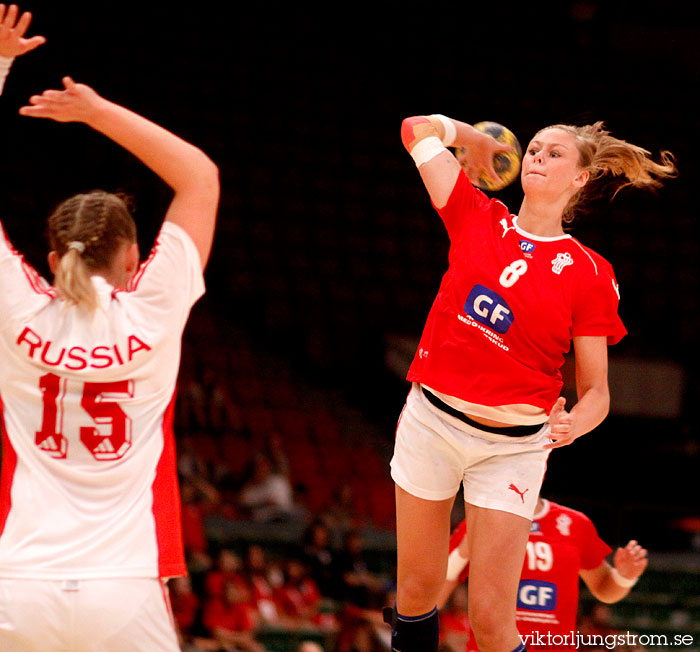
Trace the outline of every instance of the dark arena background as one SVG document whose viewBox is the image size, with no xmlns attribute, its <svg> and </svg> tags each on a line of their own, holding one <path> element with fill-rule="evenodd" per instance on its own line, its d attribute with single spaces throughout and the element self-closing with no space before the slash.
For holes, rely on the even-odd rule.
<svg viewBox="0 0 700 652">
<path fill-rule="evenodd" d="M 700 374 L 697 363 L 700 232 L 697 213 L 700 20 L 694 4 L 591 0 L 517 3 L 279 3 L 68 3 L 27 1 L 19 6 L 35 13 L 31 34 L 45 34 L 47 45 L 15 62 L 0 102 L 2 124 L 0 216 L 15 247 L 46 276 L 44 219 L 68 195 L 98 187 L 132 195 L 143 254 L 150 248 L 169 198 L 168 189 L 135 160 L 89 128 L 20 117 L 17 112 L 31 94 L 57 87 L 66 73 L 204 148 L 220 167 L 222 194 L 214 251 L 206 273 L 208 294 L 195 308 L 186 331 L 176 425 L 187 548 L 193 596 L 179 583 L 172 590 L 185 650 L 216 649 L 204 620 L 210 575 L 225 562 L 242 573 L 258 549 L 274 584 L 292 557 L 312 561 L 308 535 L 315 523 L 329 535 L 328 554 L 343 558 L 345 533 L 357 530 L 371 579 L 361 599 L 329 584 L 319 613 L 305 619 L 273 618 L 252 633 L 268 651 L 292 652 L 306 638 L 321 643 L 327 652 L 386 650 L 375 613 L 391 596 L 394 569 L 393 490 L 388 468 L 396 422 L 409 387 L 403 378 L 446 265 L 447 235 L 398 136 L 401 119 L 414 114 L 441 113 L 468 122 L 492 120 L 509 126 L 524 147 L 538 128 L 551 124 L 604 121 L 613 134 L 653 151 L 671 150 L 681 175 L 658 192 L 622 191 L 613 202 L 598 201 L 572 225 L 572 234 L 612 262 L 621 288 L 620 312 L 630 335 L 610 350 L 611 415 L 598 429 L 550 456 L 542 495 L 587 513 L 612 548 L 637 538 L 649 550 L 650 567 L 627 599 L 602 611 L 584 590 L 580 619 L 623 632 L 692 636 L 691 648 L 700 649 L 700 508 L 698 493 Z M 240 490 L 263 453 L 294 490 L 293 511 L 262 516 L 242 505 Z M 517 183 L 496 195 L 516 213 L 522 196 Z M 565 393 L 574 400 L 572 374 L 567 370 Z M 463 510 L 457 497 L 455 523 Z"/>
</svg>

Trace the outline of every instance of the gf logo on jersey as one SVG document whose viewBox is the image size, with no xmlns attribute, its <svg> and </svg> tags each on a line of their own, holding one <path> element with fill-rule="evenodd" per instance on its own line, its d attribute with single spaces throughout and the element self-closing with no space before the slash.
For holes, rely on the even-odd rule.
<svg viewBox="0 0 700 652">
<path fill-rule="evenodd" d="M 517 607 L 521 609 L 540 611 L 553 611 L 557 602 L 557 586 L 549 582 L 538 580 L 521 580 L 519 584 L 517 600 Z"/>
<path fill-rule="evenodd" d="M 523 239 L 519 243 L 521 250 L 526 254 L 531 254 L 534 250 L 536 246 L 535 244 L 527 240 Z"/>
<path fill-rule="evenodd" d="M 506 333 L 512 324 L 514 319 L 512 312 L 505 300 L 495 292 L 477 283 L 471 291 L 464 306 L 464 312 L 469 315 L 478 322 L 492 329 L 500 334 Z"/>
</svg>

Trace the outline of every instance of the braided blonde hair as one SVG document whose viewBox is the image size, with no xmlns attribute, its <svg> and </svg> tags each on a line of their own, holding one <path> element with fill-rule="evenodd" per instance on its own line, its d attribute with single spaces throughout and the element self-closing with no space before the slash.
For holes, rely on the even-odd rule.
<svg viewBox="0 0 700 652">
<path fill-rule="evenodd" d="M 604 123 L 600 121 L 590 125 L 578 126 L 563 124 L 557 124 L 542 129 L 538 133 L 551 129 L 562 130 L 574 136 L 579 153 L 579 164 L 581 168 L 590 172 L 590 179 L 583 188 L 572 197 L 564 211 L 563 222 L 571 223 L 577 213 L 588 200 L 606 194 L 601 183 L 595 183 L 606 178 L 611 180 L 616 187 L 613 193 L 613 198 L 622 189 L 628 186 L 656 189 L 663 185 L 662 179 L 676 177 L 678 173 L 672 153 L 668 151 L 660 151 L 660 163 L 653 161 L 648 150 L 614 137 L 604 127 Z"/>
<path fill-rule="evenodd" d="M 78 194 L 62 202 L 48 218 L 48 236 L 50 248 L 58 254 L 60 260 L 56 270 L 54 283 L 63 299 L 91 313 L 98 307 L 98 298 L 89 276 L 95 272 L 109 269 L 120 242 L 136 242 L 136 226 L 129 210 L 125 196 L 97 190 L 88 193 Z"/>
</svg>

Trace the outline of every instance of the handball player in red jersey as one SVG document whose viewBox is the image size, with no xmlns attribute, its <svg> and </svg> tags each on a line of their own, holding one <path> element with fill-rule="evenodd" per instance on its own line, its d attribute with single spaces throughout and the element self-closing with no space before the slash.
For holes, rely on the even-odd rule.
<svg viewBox="0 0 700 652">
<path fill-rule="evenodd" d="M 21 115 L 64 122 L 81 122 L 114 141 L 154 171 L 174 192 L 150 257 L 140 266 L 135 224 L 122 198 L 103 191 L 86 192 L 63 201 L 48 219 L 49 262 L 55 285 L 47 284 L 10 245 L 0 225 L 0 383 L 3 459 L 0 487 L 0 649 L 4 652 L 137 652 L 178 652 L 179 646 L 163 580 L 186 573 L 182 543 L 172 421 L 182 333 L 192 305 L 204 293 L 203 270 L 211 249 L 219 196 L 218 168 L 202 151 L 146 119 L 99 96 L 94 90 L 65 76 L 62 88 L 31 97 Z M 23 38 L 31 16 L 0 5 L 0 63 L 5 77 L 15 57 L 44 41 Z"/>
<path fill-rule="evenodd" d="M 497 179 L 492 157 L 510 148 L 469 125 L 440 115 L 405 118 L 400 134 L 450 238 L 449 266 L 432 307 L 407 378 L 413 384 L 399 420 L 391 468 L 396 487 L 397 533 L 397 607 L 385 617 L 393 625 L 393 649 L 402 652 L 430 652 L 437 649 L 439 634 L 436 601 L 447 567 L 451 509 L 458 489 L 463 484 L 470 555 L 469 612 L 477 644 L 482 652 L 509 652 L 522 649 L 515 618 L 518 583 L 530 527 L 550 450 L 567 445 L 599 425 L 608 413 L 607 348 L 627 333 L 618 315 L 619 289 L 610 263 L 563 230 L 583 202 L 609 178 L 617 186 L 654 187 L 677 172 L 670 153 L 663 153 L 658 164 L 646 150 L 611 136 L 601 123 L 584 126 L 556 125 L 542 129 L 531 140 L 522 160 L 521 181 L 524 197 L 517 216 L 473 186 L 483 173 Z M 560 368 L 573 341 L 578 402 L 570 409 L 559 395 L 562 385 Z M 464 148 L 462 165 L 446 147 Z"/>
<path fill-rule="evenodd" d="M 575 649 L 577 645 L 576 631 L 579 597 L 579 576 L 597 600 L 613 604 L 626 597 L 648 565 L 647 551 L 633 540 L 615 551 L 612 567 L 605 559 L 611 551 L 610 547 L 600 538 L 593 523 L 582 513 L 540 497 L 533 517 L 517 592 L 516 616 L 518 629 L 522 640 L 530 650 L 554 650 Z M 440 609 L 457 585 L 467 580 L 469 557 L 466 523 L 464 519 L 451 535 L 447 575 L 437 602 Z M 475 652 L 479 649 L 472 634 L 467 645 L 468 652 Z"/>
</svg>

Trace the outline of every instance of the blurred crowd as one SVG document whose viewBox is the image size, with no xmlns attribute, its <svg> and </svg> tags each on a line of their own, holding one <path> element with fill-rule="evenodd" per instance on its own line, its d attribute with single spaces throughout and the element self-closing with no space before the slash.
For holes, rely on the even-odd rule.
<svg viewBox="0 0 700 652">
<path fill-rule="evenodd" d="M 190 576 L 170 580 L 170 596 L 184 652 L 389 652 L 391 631 L 382 619 L 382 608 L 395 604 L 395 554 L 392 549 L 378 552 L 372 535 L 381 532 L 393 540 L 394 529 L 393 490 L 387 462 L 369 440 L 359 438 L 357 425 L 351 427 L 318 397 L 304 398 L 304 387 L 276 360 L 265 359 L 238 337 L 235 350 L 205 354 L 207 326 L 194 334 L 198 344 L 184 343 L 175 419 L 184 542 Z M 469 634 L 466 586 L 458 586 L 440 613 L 441 652 L 465 652 Z M 615 633 L 613 614 L 602 605 L 581 616 L 582 633 Z M 230 531 L 221 524 L 235 524 Z"/>
<path fill-rule="evenodd" d="M 169 580 L 170 596 L 183 647 L 187 651 L 235 650 L 262 652 L 272 636 L 285 636 L 285 646 L 332 649 L 342 652 L 376 652 L 388 650 L 390 631 L 381 618 L 381 608 L 394 602 L 393 568 L 384 568 L 369 556 L 362 534 L 369 527 L 376 527 L 371 512 L 360 508 L 354 490 L 358 474 L 349 455 L 339 459 L 335 473 L 319 472 L 324 439 L 329 447 L 341 447 L 339 431 L 333 420 L 325 418 L 320 427 L 317 415 L 305 415 L 295 398 L 282 397 L 282 382 L 277 378 L 268 403 L 265 392 L 251 397 L 252 387 L 233 388 L 224 375 L 210 370 L 196 374 L 185 353 L 175 420 L 181 493 L 183 533 L 189 576 Z M 266 545 L 245 536 L 223 541 L 212 537 L 206 525 L 212 517 L 236 524 L 264 525 L 279 533 L 300 532 L 298 539 L 288 536 Z M 367 452 L 363 467 L 383 481 L 388 472 Z M 290 408 L 284 413 L 287 422 L 281 423 L 279 406 Z M 387 511 L 382 526 L 393 521 L 393 512 Z M 289 425 L 292 407 L 296 416 L 296 426 Z"/>
<path fill-rule="evenodd" d="M 282 397 L 278 378 L 271 401 L 252 399 L 255 412 L 250 412 L 251 396 L 236 395 L 221 374 L 208 371 L 197 376 L 184 361 L 176 420 L 184 540 L 190 576 L 170 580 L 170 597 L 184 652 L 390 652 L 390 629 L 382 620 L 382 607 L 394 605 L 395 567 L 366 546 L 365 532 L 378 526 L 390 528 L 393 520 L 391 487 L 384 483 L 389 473 L 357 442 L 362 454 L 353 458 L 346 448 L 327 483 L 318 481 L 326 470 L 309 464 L 309 456 L 319 456 L 327 434 L 329 447 L 338 446 L 341 438 L 332 419 L 326 419 L 316 434 L 309 434 L 311 418 L 292 428 L 274 417 L 275 400 L 300 411 L 298 402 Z M 467 609 L 467 586 L 458 586 L 440 613 L 441 652 L 465 652 L 470 630 Z M 263 542 L 242 535 L 227 541 L 211 536 L 206 524 L 211 516 L 252 528 L 265 524 L 284 536 Z M 610 612 L 598 607 L 581 619 L 582 633 L 615 633 Z M 361 482 L 372 487 L 373 495 L 385 518 L 375 519 L 375 513 L 357 499 L 356 491 Z M 350 467 L 358 463 L 367 467 L 363 474 Z M 269 419 L 260 417 L 265 411 L 274 416 Z M 288 534 L 299 531 L 298 539 Z"/>
<path fill-rule="evenodd" d="M 257 543 L 250 543 L 238 548 L 220 548 L 206 564 L 199 553 L 196 559 L 197 566 L 187 578 L 175 578 L 170 581 L 171 603 L 185 650 L 244 650 L 260 652 L 265 649 L 266 634 L 284 633 L 288 640 L 311 640 L 320 644 L 324 650 L 371 652 L 387 649 L 389 632 L 381 622 L 381 607 L 394 603 L 393 583 L 387 575 L 370 571 L 360 536 L 354 532 L 348 533 L 344 547 L 338 550 L 329 545 L 328 527 L 321 520 L 311 523 L 302 546 L 286 551 L 273 550 Z"/>
</svg>

